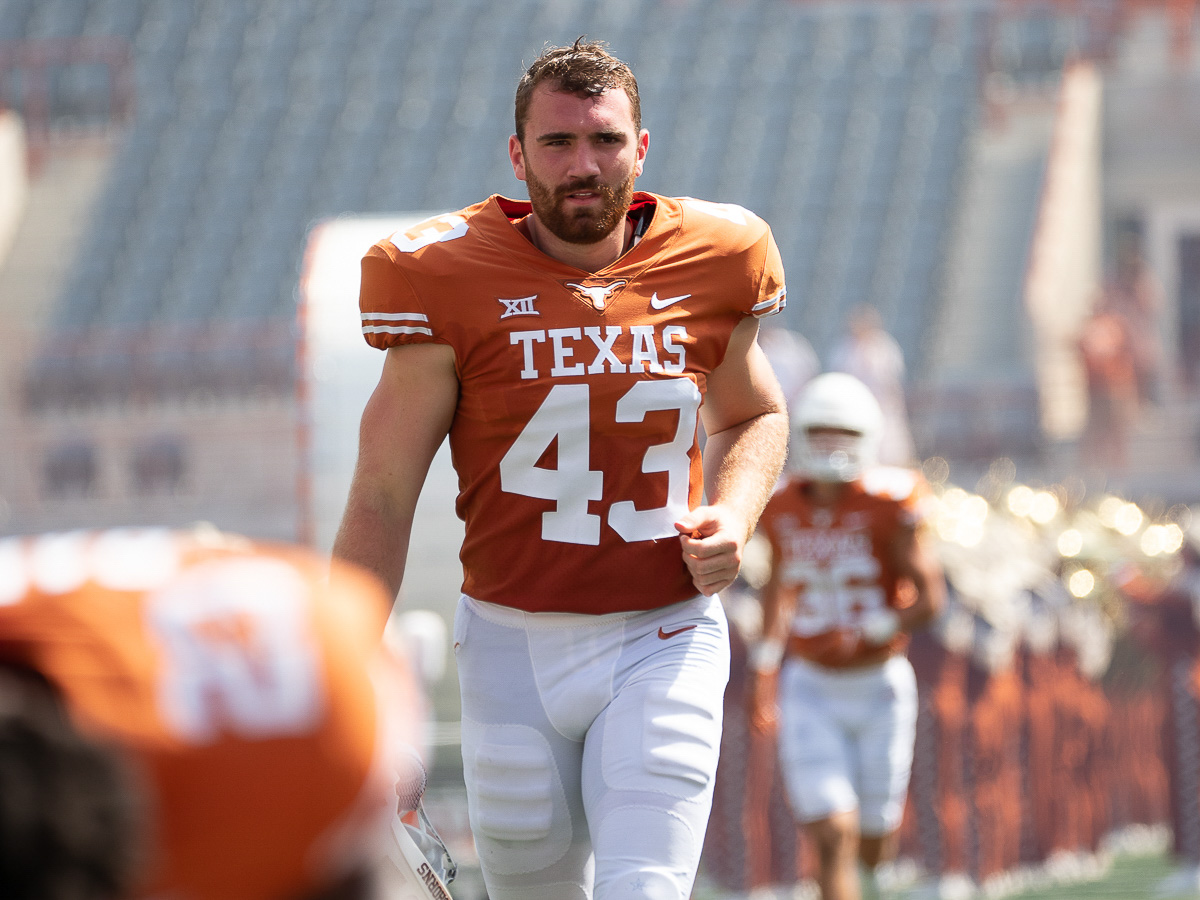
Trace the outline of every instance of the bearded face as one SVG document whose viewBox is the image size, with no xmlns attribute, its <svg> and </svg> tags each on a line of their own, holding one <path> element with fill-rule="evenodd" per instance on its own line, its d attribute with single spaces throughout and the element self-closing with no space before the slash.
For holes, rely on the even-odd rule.
<svg viewBox="0 0 1200 900">
<path fill-rule="evenodd" d="M 547 83 L 534 88 L 525 118 L 523 134 L 510 136 L 509 151 L 515 175 L 526 183 L 538 228 L 561 243 L 587 249 L 608 242 L 621 243 L 624 220 L 634 193 L 634 179 L 641 174 L 649 138 L 634 122 L 631 100 L 624 90 L 612 89 L 596 93 L 559 91 Z"/>
<path fill-rule="evenodd" d="M 557 186 L 549 185 L 527 169 L 526 178 L 528 191 L 534 212 L 540 223 L 561 240 L 575 244 L 589 244 L 598 242 L 606 237 L 623 222 L 634 192 L 635 173 L 631 170 L 623 182 L 615 184 L 604 183 L 598 175 L 583 179 L 573 179 Z M 599 202 L 589 205 L 576 204 L 575 199 L 588 194 L 596 195 Z"/>
</svg>

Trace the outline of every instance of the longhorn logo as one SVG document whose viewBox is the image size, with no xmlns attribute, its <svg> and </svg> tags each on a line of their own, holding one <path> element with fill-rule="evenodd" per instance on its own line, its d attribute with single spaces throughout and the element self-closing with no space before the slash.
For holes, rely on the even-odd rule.
<svg viewBox="0 0 1200 900">
<path fill-rule="evenodd" d="M 597 310 L 605 309 L 609 296 L 614 292 L 628 283 L 624 279 L 607 285 L 584 285 L 576 283 L 567 283 L 566 286 L 574 289 L 586 298 L 589 303 Z"/>
</svg>

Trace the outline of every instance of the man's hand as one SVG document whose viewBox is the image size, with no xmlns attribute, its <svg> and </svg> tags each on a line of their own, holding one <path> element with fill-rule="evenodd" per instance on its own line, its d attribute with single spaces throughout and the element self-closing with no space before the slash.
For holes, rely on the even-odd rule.
<svg viewBox="0 0 1200 900">
<path fill-rule="evenodd" d="M 682 554 L 697 590 L 709 597 L 732 584 L 738 575 L 747 531 L 745 523 L 731 511 L 718 505 L 697 508 L 680 517 L 675 526 L 681 535 Z"/>
</svg>

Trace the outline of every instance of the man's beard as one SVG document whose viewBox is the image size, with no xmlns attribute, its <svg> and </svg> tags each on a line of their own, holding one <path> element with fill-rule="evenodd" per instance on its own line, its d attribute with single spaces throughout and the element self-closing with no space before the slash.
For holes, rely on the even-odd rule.
<svg viewBox="0 0 1200 900">
<path fill-rule="evenodd" d="M 574 244 L 592 244 L 601 241 L 624 222 L 634 191 L 635 174 L 631 171 L 627 180 L 616 188 L 600 181 L 599 176 L 575 180 L 555 190 L 526 171 L 526 182 L 533 210 L 540 224 L 561 240 Z M 569 214 L 563 210 L 563 201 L 568 195 L 582 190 L 595 191 L 601 198 L 599 210 L 579 209 Z"/>
</svg>

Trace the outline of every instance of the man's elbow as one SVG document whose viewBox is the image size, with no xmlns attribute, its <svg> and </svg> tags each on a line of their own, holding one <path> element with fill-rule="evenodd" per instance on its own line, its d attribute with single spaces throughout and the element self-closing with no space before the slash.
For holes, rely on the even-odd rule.
<svg viewBox="0 0 1200 900">
<path fill-rule="evenodd" d="M 710 437 L 725 433 L 734 433 L 752 431 L 763 436 L 780 437 L 786 440 L 788 434 L 789 424 L 786 409 L 766 408 L 758 408 L 741 415 L 715 420 L 706 418 L 705 431 Z"/>
</svg>

